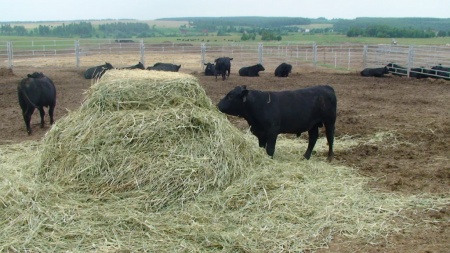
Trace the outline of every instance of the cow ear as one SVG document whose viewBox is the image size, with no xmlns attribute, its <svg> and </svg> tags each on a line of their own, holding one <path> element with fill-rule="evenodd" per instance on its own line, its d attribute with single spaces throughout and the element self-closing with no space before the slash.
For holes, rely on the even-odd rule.
<svg viewBox="0 0 450 253">
<path fill-rule="evenodd" d="M 246 85 L 242 85 L 241 87 L 244 91 L 245 90 L 247 89 Z"/>
</svg>

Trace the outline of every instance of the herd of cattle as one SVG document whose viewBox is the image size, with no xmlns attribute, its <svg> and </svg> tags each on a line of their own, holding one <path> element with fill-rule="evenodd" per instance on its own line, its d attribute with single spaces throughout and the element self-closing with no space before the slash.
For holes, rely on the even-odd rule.
<svg viewBox="0 0 450 253">
<path fill-rule="evenodd" d="M 319 128 L 325 126 L 326 136 L 329 148 L 328 155 L 329 162 L 333 159 L 333 147 L 336 116 L 337 99 L 333 88 L 327 85 L 287 91 L 272 92 L 256 90 L 248 90 L 245 85 L 236 87 L 227 94 L 217 105 L 219 110 L 224 113 L 244 118 L 250 126 L 250 130 L 258 139 L 260 147 L 264 148 L 269 156 L 273 157 L 277 136 L 282 133 L 296 134 L 298 136 L 307 131 L 309 135 L 309 142 L 304 157 L 309 159 L 318 137 Z M 42 73 L 34 72 L 20 82 L 18 86 L 18 98 L 28 134 L 31 134 L 30 120 L 35 108 L 39 110 L 41 118 L 41 127 L 44 127 L 44 117 L 45 113 L 43 107 L 49 107 L 50 124 L 54 123 L 53 114 L 56 103 L 56 91 L 54 83 Z M 222 81 L 230 76 L 231 62 L 234 58 L 223 57 L 215 59 L 215 64 L 206 63 L 204 76 L 215 76 L 222 75 Z M 368 68 L 361 71 L 361 76 L 369 76 L 380 77 L 390 73 L 394 75 L 407 75 L 407 69 L 396 64 L 390 63 L 382 68 Z M 450 68 L 439 65 L 430 69 L 418 68 L 410 70 L 409 76 L 418 78 L 429 77 L 430 73 L 436 78 L 449 78 Z M 109 62 L 103 65 L 90 68 L 83 74 L 86 79 L 99 78 L 107 71 L 114 68 Z M 168 63 L 157 63 L 146 70 L 178 72 L 181 66 Z M 238 71 L 240 76 L 259 76 L 258 72 L 266 69 L 260 64 L 242 68 Z M 292 70 L 292 65 L 283 62 L 276 69 L 274 74 L 278 77 L 288 77 Z M 140 61 L 138 64 L 123 69 L 146 69 Z"/>
<path fill-rule="evenodd" d="M 440 64 L 435 66 L 430 69 L 424 67 L 416 68 L 411 68 L 409 72 L 409 77 L 417 78 L 418 79 L 425 78 L 450 79 L 450 67 L 445 67 Z M 392 73 L 392 75 L 403 76 L 408 76 L 408 69 L 397 64 L 393 63 L 388 63 L 385 67 L 379 68 L 367 68 L 360 72 L 362 76 L 382 77 L 386 74 Z"/>
</svg>

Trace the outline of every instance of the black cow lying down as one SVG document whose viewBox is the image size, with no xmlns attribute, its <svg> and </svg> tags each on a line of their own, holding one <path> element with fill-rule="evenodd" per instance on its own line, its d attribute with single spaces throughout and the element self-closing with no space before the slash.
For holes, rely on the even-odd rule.
<svg viewBox="0 0 450 253">
<path fill-rule="evenodd" d="M 257 64 L 257 65 L 246 67 L 242 67 L 239 71 L 239 75 L 242 76 L 259 76 L 259 71 L 264 71 L 265 69 L 261 64 Z"/>
<path fill-rule="evenodd" d="M 281 63 L 276 69 L 274 74 L 278 77 L 288 77 L 289 73 L 291 73 L 292 69 L 292 65 L 285 63 Z"/>
<path fill-rule="evenodd" d="M 368 76 L 379 77 L 383 77 L 385 73 L 386 74 L 389 74 L 389 70 L 387 66 L 380 68 L 366 68 L 362 71 L 360 72 L 361 74 L 361 76 Z"/>
<path fill-rule="evenodd" d="M 50 123 L 53 124 L 54 122 L 53 114 L 56 103 L 56 90 L 54 84 L 51 79 L 47 77 L 41 72 L 36 72 L 32 74 L 28 74 L 28 78 L 22 79 L 17 88 L 18 92 L 18 99 L 22 112 L 23 118 L 25 122 L 28 135 L 32 134 L 30 123 L 32 114 L 36 108 L 39 110 L 41 119 L 41 127 L 44 127 L 44 118 L 45 112 L 43 107 L 48 107 L 49 109 Z"/>
<path fill-rule="evenodd" d="M 85 71 L 84 76 L 87 79 L 97 78 L 101 78 L 102 76 L 106 71 L 114 68 L 111 64 L 106 62 L 104 65 L 102 65 L 90 68 L 89 69 Z"/>
<path fill-rule="evenodd" d="M 215 67 L 213 63 L 206 63 L 203 65 L 207 65 L 206 66 L 204 74 L 206 76 L 214 76 L 215 74 Z"/>
<path fill-rule="evenodd" d="M 149 67 L 147 67 L 147 70 L 154 70 L 163 71 L 174 72 L 178 72 L 181 66 L 182 65 L 176 65 L 168 63 L 157 63 L 153 65 L 155 66 Z"/>
<path fill-rule="evenodd" d="M 251 132 L 258 138 L 260 147 L 264 147 L 268 155 L 273 157 L 274 153 L 277 136 L 281 133 L 292 133 L 300 136 L 302 132 L 308 131 L 309 137 L 309 142 L 308 147 L 304 155 L 305 159 L 310 159 L 312 151 L 318 138 L 319 131 L 318 128 L 325 126 L 327 139 L 329 147 L 328 156 L 328 161 L 333 160 L 333 147 L 336 116 L 337 101 L 334 90 L 331 86 L 326 85 L 288 91 L 270 92 L 255 90 L 247 90 L 246 86 L 239 86 L 232 90 L 219 102 L 218 107 L 221 112 L 232 115 L 242 117 L 249 123 Z"/>
<path fill-rule="evenodd" d="M 140 69 L 145 70 L 145 69 L 144 65 L 140 62 L 137 64 L 132 66 L 121 68 L 122 69 Z"/>
</svg>

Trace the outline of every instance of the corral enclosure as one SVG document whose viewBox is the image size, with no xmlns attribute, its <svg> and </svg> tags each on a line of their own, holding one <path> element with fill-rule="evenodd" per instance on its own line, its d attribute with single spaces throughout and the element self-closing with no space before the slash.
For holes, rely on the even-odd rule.
<svg viewBox="0 0 450 253">
<path fill-rule="evenodd" d="M 136 190 L 119 193 L 78 192 L 77 188 L 36 180 L 39 173 L 36 157 L 42 153 L 41 139 L 50 128 L 39 129 L 37 112 L 32 117 L 33 136 L 27 136 L 17 101 L 16 84 L 29 73 L 41 70 L 56 83 L 58 95 L 56 118 L 62 123 L 71 121 L 67 116 L 78 110 L 92 82 L 83 78 L 84 69 L 108 59 L 117 67 L 137 64 L 142 54 L 132 44 L 133 51 L 93 53 L 92 57 L 106 57 L 102 59 L 81 56 L 79 71 L 73 56 L 42 56 L 13 58 L 15 76 L 1 77 L 0 82 L 1 133 L 0 162 L 2 225 L 6 232 L 0 236 L 1 247 L 5 250 L 19 250 L 140 251 L 146 250 L 161 251 L 231 251 L 262 252 L 306 250 L 328 252 L 428 251 L 445 252 L 450 246 L 449 230 L 450 150 L 449 108 L 450 88 L 448 81 L 429 79 L 418 80 L 402 77 L 368 78 L 359 76 L 360 63 L 352 58 L 363 54 L 364 50 L 337 45 L 324 50 L 317 44 L 316 60 L 326 61 L 327 69 L 316 63 L 316 72 L 310 58 L 313 43 L 298 51 L 291 51 L 288 45 L 261 46 L 274 56 L 263 55 L 263 62 L 268 69 L 255 78 L 237 76 L 239 66 L 252 65 L 245 59 L 259 60 L 259 43 L 239 52 L 237 47 L 214 45 L 204 54 L 210 58 L 235 55 L 230 78 L 223 82 L 201 74 L 201 47 L 187 45 L 178 47 L 173 44 L 157 45 L 152 52 L 147 44 L 145 48 L 146 65 L 160 61 L 183 64 L 193 57 L 192 65 L 183 65 L 180 72 L 193 75 L 215 105 L 231 88 L 246 84 L 249 89 L 282 90 L 329 84 L 335 88 L 338 99 L 338 118 L 336 133 L 336 159 L 331 165 L 325 162 L 327 148 L 324 139 L 320 140 L 310 161 L 301 160 L 301 155 L 306 148 L 307 135 L 295 140 L 290 136 L 281 136 L 277 144 L 274 161 L 268 160 L 262 149 L 254 152 L 261 157 L 261 166 L 247 168 L 223 191 L 208 191 L 180 203 L 155 212 L 149 201 L 147 192 Z M 272 71 L 278 62 L 297 57 L 297 52 L 309 62 L 299 61 L 289 78 L 275 78 Z M 375 66 L 385 58 L 402 60 L 406 53 L 381 50 L 389 45 L 376 45 L 373 49 L 378 56 L 367 66 Z M 127 113 L 118 107 L 124 115 L 117 125 L 113 119 L 107 130 L 139 128 L 140 124 L 130 124 L 131 120 L 141 119 L 133 113 Z M 257 141 L 248 131 L 247 123 L 235 117 L 228 117 L 235 127 L 242 130 L 243 138 L 257 149 Z M 112 136 L 105 132 L 89 132 L 87 127 L 76 136 L 80 142 L 96 142 L 89 134 Z M 87 149 L 79 151 L 87 161 L 91 158 Z M 75 120 L 70 128 L 76 130 L 84 125 Z M 93 122 L 96 114 L 83 118 L 78 121 Z M 125 84 L 130 78 L 116 78 Z M 342 62 L 335 71 L 334 62 Z M 351 70 L 346 72 L 349 57 Z M 99 45 L 92 44 L 92 52 Z"/>
<path fill-rule="evenodd" d="M 285 62 L 295 66 L 309 68 L 313 70 L 324 68 L 331 68 L 347 70 L 361 70 L 367 67 L 382 67 L 389 63 L 395 63 L 405 67 L 408 71 L 412 68 L 423 67 L 429 69 L 439 64 L 450 67 L 450 47 L 444 46 L 422 46 L 379 44 L 331 44 L 319 45 L 314 42 L 275 42 L 253 43 L 199 41 L 187 38 L 185 42 L 146 43 L 142 40 L 63 40 L 41 41 L 0 41 L 0 67 L 34 67 L 55 66 L 81 69 L 102 64 L 107 61 L 116 67 L 123 67 L 134 65 L 139 61 L 146 66 L 151 66 L 159 61 L 179 65 L 186 69 L 195 70 L 203 69 L 204 63 L 213 62 L 216 58 L 224 56 L 232 57 L 234 66 L 239 68 L 245 66 L 250 66 L 259 63 L 270 69 L 275 69 L 281 63 Z"/>
</svg>

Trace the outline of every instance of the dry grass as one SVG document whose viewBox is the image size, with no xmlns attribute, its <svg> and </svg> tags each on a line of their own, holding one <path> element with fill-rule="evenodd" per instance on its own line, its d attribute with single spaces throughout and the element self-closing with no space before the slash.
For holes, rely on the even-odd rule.
<svg viewBox="0 0 450 253">
<path fill-rule="evenodd" d="M 399 196 L 370 191 L 365 188 L 369 178 L 361 177 L 351 168 L 327 163 L 325 154 L 314 156 L 309 162 L 300 158 L 308 143 L 301 139 L 279 138 L 275 159 L 269 159 L 262 149 L 257 148 L 257 139 L 248 132 L 242 133 L 235 128 L 211 105 L 194 77 L 178 73 L 160 73 L 146 70 L 146 77 L 131 71 L 111 71 L 92 87 L 82 108 L 69 114 L 54 125 L 42 142 L 34 142 L 0 146 L 0 251 L 96 251 L 221 252 L 247 252 L 304 251 L 327 247 L 327 243 L 337 234 L 370 242 L 409 227 L 408 222 L 401 222 L 403 212 L 410 210 L 421 211 L 427 208 L 439 209 L 447 204 L 450 199 L 427 196 Z M 336 140 L 336 151 L 355 147 L 363 143 L 397 143 L 394 133 L 379 133 L 374 136 L 359 139 L 346 136 Z M 320 139 L 315 150 L 319 153 L 327 153 L 326 140 Z M 130 97 L 134 103 L 125 103 Z"/>
</svg>

